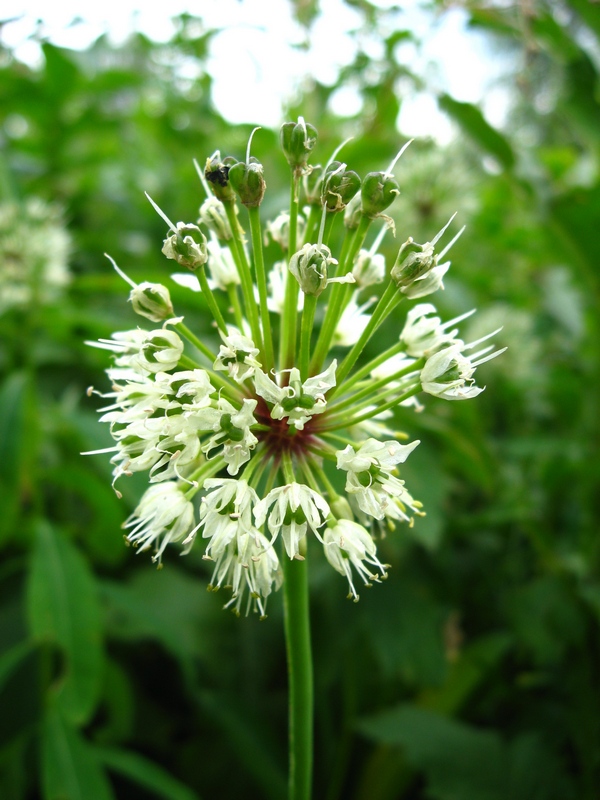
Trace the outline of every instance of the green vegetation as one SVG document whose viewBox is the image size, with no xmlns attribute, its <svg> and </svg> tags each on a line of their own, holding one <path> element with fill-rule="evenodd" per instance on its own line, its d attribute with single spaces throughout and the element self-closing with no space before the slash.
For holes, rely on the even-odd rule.
<svg viewBox="0 0 600 800">
<path fill-rule="evenodd" d="M 599 629 L 600 342 L 600 8 L 583 0 L 567 0 L 559 16 L 549 0 L 522 17 L 501 3 L 468 2 L 471 24 L 514 56 L 513 106 L 503 131 L 490 126 L 478 108 L 443 94 L 438 105 L 459 127 L 458 141 L 444 149 L 424 140 L 411 144 L 396 172 L 402 193 L 396 206 L 397 240 L 385 239 L 388 268 L 406 235 L 427 242 L 456 209 L 467 229 L 452 251 L 453 267 L 435 301 L 445 319 L 478 307 L 479 313 L 462 327 L 468 340 L 504 325 L 495 341 L 509 350 L 477 372 L 487 391 L 469 403 L 428 402 L 426 415 L 397 409 L 397 425 L 423 441 L 402 472 L 427 514 L 410 529 L 400 526 L 377 545 L 380 559 L 392 565 L 389 579 L 353 604 L 345 599 L 345 584 L 324 562 L 311 564 L 311 601 L 316 705 L 315 800 L 596 800 L 600 783 Z M 134 280 L 164 282 L 185 319 L 213 338 L 204 301 L 171 281 L 160 251 L 166 228 L 144 197 L 145 189 L 175 221 L 188 218 L 204 198 L 191 158 L 203 163 L 215 148 L 242 159 L 252 126 L 230 126 L 211 105 L 211 75 L 183 81 L 176 68 L 183 57 L 203 68 L 211 36 L 183 16 L 175 39 L 163 46 L 139 36 L 116 48 L 103 38 L 80 54 L 44 44 L 45 66 L 35 72 L 0 49 L 0 718 L 0 796 L 9 800 L 199 799 L 250 796 L 279 800 L 285 796 L 287 690 L 281 595 L 270 598 L 268 620 L 238 619 L 220 608 L 230 596 L 205 592 L 211 569 L 194 550 L 184 559 L 167 549 L 163 571 L 123 544 L 121 526 L 144 491 L 136 476 L 120 481 L 121 501 L 111 489 L 109 457 L 78 454 L 112 444 L 85 389 L 106 390 L 106 355 L 83 344 L 140 322 L 126 302 L 127 288 L 102 255 L 106 250 Z M 377 163 L 384 169 L 406 139 L 395 126 L 402 99 L 394 87 L 427 83 L 395 59 L 395 48 L 410 32 L 385 33 L 385 14 L 365 2 L 352 2 L 385 46 L 380 60 L 361 52 L 333 86 L 309 85 L 287 113 L 319 124 L 318 159 L 324 161 L 347 135 L 344 159 L 362 176 Z M 284 204 L 289 168 L 277 145 L 277 132 L 263 130 L 252 141 L 277 209 Z M 362 114 L 338 120 L 327 105 L 336 87 L 356 84 L 365 100 Z M 44 250 L 65 247 L 69 236 L 71 280 L 45 281 Z M 395 342 L 399 331 L 388 320 L 372 355 Z M 10 295 L 7 276 L 17 271 L 23 289 Z M 296 3 L 308 25 L 315 4 Z"/>
</svg>

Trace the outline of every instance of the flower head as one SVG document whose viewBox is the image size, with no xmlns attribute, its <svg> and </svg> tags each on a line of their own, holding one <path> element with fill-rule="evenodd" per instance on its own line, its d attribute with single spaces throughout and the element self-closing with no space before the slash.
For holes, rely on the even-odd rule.
<svg viewBox="0 0 600 800">
<path fill-rule="evenodd" d="M 406 143 L 388 168 L 360 176 L 338 158 L 342 144 L 321 167 L 308 164 L 318 139 L 316 129 L 301 117 L 283 125 L 279 137 L 291 174 L 291 204 L 267 224 L 267 237 L 279 246 L 265 249 L 260 210 L 266 187 L 264 168 L 250 153 L 253 131 L 243 160 L 215 151 L 197 171 L 208 196 L 201 206 L 198 224 L 174 223 L 150 200 L 170 230 L 163 246 L 164 256 L 198 273 L 172 276 L 177 282 L 203 294 L 202 312 L 215 320 L 206 337 L 194 331 L 194 311 L 185 322 L 174 311 L 168 291 L 162 284 L 135 284 L 115 267 L 132 286 L 131 299 L 135 310 L 163 328 L 117 332 L 95 344 L 113 356 L 107 372 L 111 385 L 100 420 L 109 424 L 114 446 L 98 452 L 110 453 L 114 482 L 135 472 L 145 472 L 150 486 L 125 526 L 131 542 L 160 561 L 169 543 L 182 542 L 185 551 L 204 546 L 204 557 L 214 564 L 209 588 L 230 587 L 232 594 L 226 605 L 239 614 L 254 610 L 264 617 L 267 597 L 282 585 L 281 558 L 287 572 L 322 546 L 326 561 L 349 582 L 349 596 L 357 601 L 356 576 L 367 586 L 385 577 L 387 568 L 378 557 L 374 533 L 412 523 L 424 512 L 405 484 L 404 464 L 419 442 L 402 443 L 395 425 L 396 409 L 425 409 L 418 399 L 423 393 L 447 399 L 467 399 L 480 393 L 472 377 L 476 366 L 501 353 L 479 340 L 465 345 L 457 326 L 470 312 L 443 323 L 431 302 L 414 304 L 400 323 L 400 302 L 425 297 L 440 289 L 450 264 L 442 259 L 462 231 L 439 253 L 435 248 L 451 221 L 424 245 L 407 238 L 388 274 L 380 245 L 394 221 L 388 214 L 400 190 L 394 171 Z M 362 293 L 374 284 L 383 284 L 370 297 Z M 333 224 L 343 210 L 345 227 Z M 305 221 L 298 211 L 308 206 Z"/>
</svg>

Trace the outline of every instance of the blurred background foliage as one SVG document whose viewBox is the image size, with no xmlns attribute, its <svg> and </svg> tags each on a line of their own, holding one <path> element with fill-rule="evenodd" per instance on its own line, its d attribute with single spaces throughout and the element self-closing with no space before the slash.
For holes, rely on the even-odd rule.
<svg viewBox="0 0 600 800">
<path fill-rule="evenodd" d="M 428 402 L 425 414 L 399 413 L 401 426 L 424 441 L 402 473 L 428 513 L 411 531 L 401 527 L 381 543 L 382 559 L 394 565 L 389 581 L 364 594 L 358 607 L 346 601 L 343 581 L 317 561 L 311 564 L 317 721 L 315 800 L 595 800 L 600 790 L 599 614 L 600 354 L 600 6 L 586 0 L 517 3 L 464 0 L 471 26 L 486 35 L 490 53 L 511 53 L 511 109 L 502 131 L 491 126 L 477 107 L 441 94 L 437 104 L 456 124 L 458 136 L 446 148 L 427 140 L 413 143 L 397 170 L 403 193 L 394 211 L 399 237 L 427 241 L 456 209 L 469 228 L 453 251 L 453 270 L 436 302 L 447 317 L 478 307 L 468 333 L 472 337 L 504 325 L 498 340 L 510 350 L 480 370 L 488 391 L 471 403 Z M 251 126 L 231 126 L 213 108 L 209 72 L 194 80 L 181 78 L 181 62 L 204 66 L 212 31 L 184 15 L 171 42 L 159 45 L 138 34 L 119 47 L 102 37 L 83 53 L 43 44 L 44 66 L 34 70 L 0 50 L 0 374 L 0 796 L 6 800 L 90 800 L 251 796 L 279 800 L 286 794 L 286 675 L 280 597 L 270 603 L 269 621 L 239 620 L 221 610 L 223 598 L 206 593 L 207 571 L 198 551 L 181 560 L 174 549 L 162 572 L 124 547 L 119 529 L 142 491 L 134 478 L 121 482 L 122 501 L 111 490 L 108 457 L 81 457 L 78 452 L 108 445 L 85 387 L 105 388 L 106 357 L 82 343 L 138 324 L 125 299 L 127 290 L 101 255 L 106 249 L 134 279 L 166 282 L 188 324 L 210 336 L 200 302 L 170 281 L 160 249 L 165 227 L 142 195 L 147 189 L 174 219 L 193 219 L 203 195 L 190 162 L 216 150 L 241 156 Z M 305 84 L 287 109 L 289 119 L 302 114 L 319 128 L 321 161 L 349 134 L 344 159 L 361 174 L 387 164 L 405 138 L 396 126 L 405 86 L 427 87 L 427 79 L 396 59 L 398 42 L 415 39 L 412 31 L 389 29 L 389 14 L 363 0 L 348 0 L 386 45 L 380 59 L 361 51 L 333 85 Z M 267 175 L 266 218 L 285 203 L 287 172 L 273 132 L 261 131 L 252 147 Z M 356 86 L 364 102 L 361 114 L 338 119 L 329 106 L 337 87 Z M 45 272 L 45 257 L 69 249 L 70 279 Z M 320 4 L 295 0 L 295 13 L 309 33 Z"/>
</svg>

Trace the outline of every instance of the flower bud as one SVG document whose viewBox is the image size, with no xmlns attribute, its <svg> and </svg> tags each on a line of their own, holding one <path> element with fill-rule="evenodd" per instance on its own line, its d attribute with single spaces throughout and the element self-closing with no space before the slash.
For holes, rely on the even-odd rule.
<svg viewBox="0 0 600 800">
<path fill-rule="evenodd" d="M 299 117 L 297 123 L 292 122 L 284 123 L 280 130 L 280 142 L 285 156 L 291 168 L 300 172 L 303 171 L 306 166 L 308 158 L 316 143 L 318 134 L 315 127 L 305 122 L 303 117 Z"/>
<path fill-rule="evenodd" d="M 289 271 L 297 280 L 303 292 L 308 295 L 319 296 L 327 286 L 327 273 L 329 264 L 337 264 L 337 260 L 331 257 L 331 251 L 326 245 L 310 244 L 306 243 L 303 248 L 292 256 L 289 265 Z"/>
<path fill-rule="evenodd" d="M 207 228 L 215 233 L 220 240 L 229 241 L 232 237 L 231 229 L 225 211 L 223 204 L 216 196 L 210 196 L 201 205 L 199 211 L 199 218 L 198 222 L 204 224 Z"/>
<path fill-rule="evenodd" d="M 135 287 L 130 294 L 129 299 L 135 312 L 149 319 L 154 322 L 161 322 L 174 316 L 174 311 L 168 290 L 164 285 L 147 282 L 143 282 Z"/>
<path fill-rule="evenodd" d="M 327 205 L 328 211 L 336 213 L 345 209 L 350 200 L 356 195 L 360 188 L 361 182 L 360 178 L 356 172 L 346 170 L 344 164 L 334 161 L 326 169 L 323 183 L 322 194 L 322 202 Z"/>
<path fill-rule="evenodd" d="M 370 218 L 375 218 L 391 205 L 391 204 L 400 193 L 398 184 L 394 177 L 388 173 L 380 172 L 371 172 L 363 180 L 361 191 L 362 205 L 362 210 L 365 215 Z"/>
<path fill-rule="evenodd" d="M 231 186 L 239 196 L 242 204 L 248 207 L 258 207 L 262 201 L 266 188 L 266 184 L 263 175 L 263 165 L 255 158 L 250 156 L 249 163 L 239 162 L 230 167 L 228 176 Z"/>
<path fill-rule="evenodd" d="M 214 193 L 217 198 L 223 202 L 233 202 L 236 197 L 229 183 L 229 169 L 237 162 L 233 157 L 226 157 L 222 162 L 220 152 L 216 151 L 211 157 L 207 159 L 204 175 L 206 179 L 211 185 Z"/>
<path fill-rule="evenodd" d="M 399 288 L 403 289 L 424 276 L 437 265 L 438 256 L 434 252 L 433 245 L 429 242 L 422 245 L 415 242 L 410 238 L 402 244 L 391 272 L 391 276 Z"/>
<path fill-rule="evenodd" d="M 197 225 L 178 222 L 176 233 L 164 240 L 162 252 L 167 258 L 175 260 L 181 265 L 193 270 L 204 265 L 208 258 L 206 238 Z"/>
</svg>

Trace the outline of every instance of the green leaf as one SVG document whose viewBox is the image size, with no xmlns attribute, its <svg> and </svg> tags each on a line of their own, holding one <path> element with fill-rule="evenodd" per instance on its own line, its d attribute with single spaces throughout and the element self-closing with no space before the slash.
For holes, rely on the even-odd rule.
<svg viewBox="0 0 600 800">
<path fill-rule="evenodd" d="M 32 650 L 32 645 L 29 641 L 25 641 L 18 644 L 0 656 L 0 689 L 1 691 L 5 683 L 10 677 L 19 664 Z"/>
<path fill-rule="evenodd" d="M 24 434 L 26 429 L 25 425 L 29 384 L 27 375 L 23 372 L 17 372 L 8 377 L 0 391 L 0 454 L 0 487 L 3 500 L 0 518 L 0 541 L 9 536 L 14 528 L 14 521 L 18 511 L 21 491 L 20 483 L 25 457 L 26 442 Z"/>
<path fill-rule="evenodd" d="M 66 663 L 55 688 L 59 704 L 67 719 L 75 724 L 83 724 L 89 719 L 95 708 L 99 694 L 103 665 L 103 656 L 101 638 L 101 616 L 94 579 L 81 555 L 62 535 L 45 522 L 39 522 L 33 552 L 27 593 L 28 613 L 32 635 L 38 641 L 49 641 L 59 646 L 64 652 Z"/>
<path fill-rule="evenodd" d="M 364 720 L 359 727 L 360 731 L 376 741 L 390 745 L 399 745 L 403 747 L 408 759 L 428 776 L 427 796 L 439 800 L 503 800 L 510 796 L 506 792 L 506 776 L 507 758 L 502 741 L 496 733 L 477 729 L 460 722 L 443 717 L 424 709 L 407 705 L 403 705 Z"/>
<path fill-rule="evenodd" d="M 100 761 L 110 770 L 117 773 L 148 790 L 152 796 L 167 798 L 165 800 L 198 800 L 198 795 L 170 775 L 160 767 L 143 757 L 133 752 L 115 748 L 95 748 L 95 752 Z"/>
<path fill-rule="evenodd" d="M 43 800 L 115 800 L 110 783 L 91 748 L 75 729 L 62 719 L 57 709 L 50 708 L 44 721 L 42 746 Z"/>
<path fill-rule="evenodd" d="M 443 93 L 438 98 L 438 103 L 441 109 L 454 119 L 468 136 L 486 152 L 496 158 L 503 167 L 508 170 L 513 168 L 515 161 L 513 150 L 508 140 L 497 130 L 488 123 L 479 109 L 470 103 L 460 102 Z"/>
</svg>

